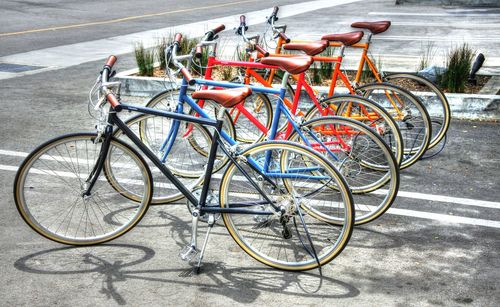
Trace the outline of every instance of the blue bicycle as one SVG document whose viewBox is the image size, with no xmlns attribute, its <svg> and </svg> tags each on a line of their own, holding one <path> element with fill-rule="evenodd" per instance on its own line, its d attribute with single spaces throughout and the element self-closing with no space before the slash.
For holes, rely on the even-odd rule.
<svg viewBox="0 0 500 307">
<path fill-rule="evenodd" d="M 381 216 L 391 205 L 396 197 L 399 184 L 399 168 L 392 152 L 380 137 L 369 128 L 361 123 L 341 117 L 323 117 L 305 122 L 293 115 L 283 102 L 286 91 L 286 82 L 290 71 L 297 73 L 308 69 L 312 62 L 310 57 L 303 56 L 295 58 L 264 58 L 254 66 L 272 65 L 285 71 L 282 86 L 278 88 L 267 88 L 248 85 L 243 87 L 243 91 L 277 96 L 274 114 L 266 139 L 273 140 L 285 134 L 279 132 L 280 118 L 286 118 L 288 125 L 289 139 L 303 144 L 319 152 L 337 167 L 347 181 L 354 195 L 356 207 L 356 224 L 367 223 Z M 256 103 L 249 99 L 250 95 L 242 95 L 242 84 L 193 78 L 189 71 L 189 64 L 202 47 L 213 44 L 214 31 L 209 31 L 198 47 L 193 49 L 189 55 L 176 55 L 182 36 L 176 35 L 175 43 L 170 47 L 170 59 L 184 76 L 178 91 L 162 94 L 162 104 L 156 104 L 158 108 L 178 113 L 186 113 L 203 118 L 216 118 L 225 122 L 220 137 L 228 146 L 236 148 L 248 146 L 248 144 L 236 142 L 239 129 L 234 128 L 232 118 L 227 110 L 246 99 L 245 104 Z M 131 126 L 136 126 L 142 140 L 158 152 L 162 160 L 180 179 L 191 183 L 195 186 L 203 181 L 203 158 L 207 156 L 210 145 L 208 134 L 200 127 L 174 120 L 168 120 L 154 116 L 134 118 L 127 123 Z M 170 190 L 154 199 L 155 203 L 164 203 L 180 199 L 182 195 L 174 190 Z M 212 98 L 218 94 L 220 88 L 231 88 L 222 103 L 214 103 Z M 215 170 L 221 169 L 228 160 L 225 155 L 218 153 Z M 195 86 L 214 89 L 188 92 L 190 86 Z M 250 119 L 259 120 L 253 114 L 246 114 Z M 188 69 L 181 62 L 184 60 L 188 61 Z"/>
</svg>

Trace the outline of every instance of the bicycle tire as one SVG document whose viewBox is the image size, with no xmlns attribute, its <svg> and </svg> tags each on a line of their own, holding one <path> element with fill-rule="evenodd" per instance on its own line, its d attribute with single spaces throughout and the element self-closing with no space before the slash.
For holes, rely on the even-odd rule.
<svg viewBox="0 0 500 307">
<path fill-rule="evenodd" d="M 425 95 L 419 98 L 428 111 L 432 122 L 441 124 L 432 126 L 432 137 L 428 149 L 434 148 L 436 146 L 442 141 L 448 131 L 451 120 L 451 112 L 448 100 L 445 95 L 436 84 L 424 77 L 413 73 L 391 73 L 389 74 L 384 74 L 383 80 L 392 84 L 400 84 L 397 80 L 411 80 L 415 82 L 418 87 L 423 87 L 417 91 L 420 92 L 430 93 L 430 95 Z M 403 85 L 402 87 L 406 89 Z"/>
<path fill-rule="evenodd" d="M 367 125 L 382 137 L 393 153 L 399 166 L 402 164 L 404 146 L 402 136 L 397 124 L 390 114 L 381 106 L 375 102 L 360 96 L 346 94 L 344 95 L 335 95 L 321 100 L 321 104 L 325 107 L 325 116 L 339 116 L 354 119 Z M 319 110 L 316 106 L 312 106 L 304 117 L 304 121 L 309 121 L 320 116 Z M 353 113 L 353 109 L 358 109 L 362 113 L 361 106 L 369 113 L 374 113 L 376 116 L 364 118 Z M 350 106 L 349 112 L 344 112 L 340 109 L 347 101 Z"/>
<path fill-rule="evenodd" d="M 252 145 L 235 157 L 239 164 L 274 202 L 278 202 L 283 210 L 279 213 L 269 206 L 264 205 L 255 189 L 246 179 L 234 163 L 230 162 L 222 178 L 219 197 L 221 208 L 241 207 L 245 203 L 245 208 L 253 208 L 263 213 L 259 215 L 222 213 L 223 219 L 230 234 L 238 245 L 248 254 L 258 261 L 272 267 L 284 270 L 300 271 L 312 269 L 327 263 L 337 256 L 346 246 L 351 234 L 354 221 L 354 213 L 351 194 L 345 181 L 333 165 L 309 148 L 286 141 L 270 141 Z M 270 170 L 284 172 L 290 176 L 285 179 L 273 178 L 272 183 L 259 179 L 261 175 L 248 161 L 258 161 L 259 165 L 263 165 L 267 153 L 273 157 Z M 338 189 L 331 189 L 320 180 L 299 179 L 298 170 L 305 166 L 310 170 L 312 165 L 316 165 L 315 172 L 321 172 L 325 180 L 332 180 Z M 312 172 L 304 170 L 306 177 L 312 176 Z M 328 237 L 317 239 L 326 233 Z M 289 218 L 284 221 L 283 214 Z"/>
<path fill-rule="evenodd" d="M 400 180 L 398 164 L 391 150 L 380 136 L 368 126 L 355 120 L 337 116 L 327 116 L 314 119 L 302 124 L 303 135 L 314 149 L 331 162 L 344 177 L 353 195 L 356 216 L 354 225 L 361 225 L 372 221 L 383 215 L 391 206 L 397 195 Z M 301 136 L 296 132 L 290 136 L 289 140 L 296 142 L 305 143 Z"/>
<path fill-rule="evenodd" d="M 385 83 L 369 83 L 355 89 L 360 92 L 365 97 L 378 103 L 388 111 L 398 124 L 399 129 L 403 138 L 404 150 L 403 160 L 400 166 L 401 169 L 407 168 L 417 162 L 427 149 L 432 135 L 432 126 L 430 118 L 427 111 L 420 101 L 411 93 L 401 88 L 391 84 Z M 396 100 L 400 106 L 394 106 Z"/>
<path fill-rule="evenodd" d="M 96 142 L 97 133 L 74 133 L 57 137 L 44 143 L 34 150 L 22 163 L 16 175 L 14 185 L 14 196 L 17 209 L 24 220 L 31 228 L 44 237 L 63 244 L 80 245 L 93 245 L 109 241 L 126 233 L 138 223 L 147 211 L 153 190 L 151 173 L 144 160 L 131 146 L 112 137 L 103 170 L 98 178 L 91 194 L 87 197 L 82 194 L 87 184 L 84 179 L 89 177 L 98 158 L 102 155 L 101 142 Z M 116 192 L 112 185 L 117 182 L 130 185 L 126 195 Z M 119 216 L 112 213 L 120 210 Z M 133 190 L 136 195 L 131 197 Z"/>
</svg>

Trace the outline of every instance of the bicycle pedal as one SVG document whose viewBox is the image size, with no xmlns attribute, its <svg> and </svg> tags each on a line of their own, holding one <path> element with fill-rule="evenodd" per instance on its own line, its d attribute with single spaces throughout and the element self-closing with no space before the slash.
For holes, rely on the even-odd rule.
<svg viewBox="0 0 500 307">
<path fill-rule="evenodd" d="M 190 245 L 188 245 L 184 247 L 179 254 L 180 258 L 184 261 L 191 262 L 193 258 L 195 258 L 199 252 L 196 249 L 196 248 Z"/>
</svg>

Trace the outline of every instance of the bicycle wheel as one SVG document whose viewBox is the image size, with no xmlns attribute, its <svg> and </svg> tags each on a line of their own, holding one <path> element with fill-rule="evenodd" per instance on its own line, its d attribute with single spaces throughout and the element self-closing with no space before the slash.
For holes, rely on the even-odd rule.
<svg viewBox="0 0 500 307">
<path fill-rule="evenodd" d="M 290 142 L 282 141 L 271 141 L 252 145 L 236 157 L 237 164 L 230 162 L 222 178 L 219 197 L 221 207 L 226 208 L 253 209 L 252 214 L 223 213 L 223 219 L 230 234 L 236 242 L 244 251 L 257 260 L 267 265 L 284 270 L 305 270 L 312 269 L 329 262 L 343 250 L 351 235 L 354 219 L 352 196 L 345 181 L 336 169 L 325 159 L 310 149 Z M 252 182 L 257 185 L 270 200 L 272 205 L 256 189 Z M 264 173 L 259 170 L 268 165 L 268 171 Z"/>
<path fill-rule="evenodd" d="M 384 81 L 394 84 L 406 89 L 411 88 L 411 92 L 417 96 L 427 110 L 431 119 L 432 125 L 432 137 L 428 149 L 433 148 L 442 141 L 448 131 L 451 119 L 451 112 L 448 100 L 442 91 L 431 81 L 419 75 L 410 73 L 393 73 L 384 75 Z"/>
<path fill-rule="evenodd" d="M 102 142 L 96 141 L 96 133 L 76 133 L 61 136 L 44 143 L 31 153 L 24 161 L 17 172 L 14 185 L 14 195 L 17 208 L 22 217 L 30 227 L 43 236 L 60 243 L 78 245 L 89 245 L 101 243 L 117 238 L 125 233 L 138 223 L 146 211 L 152 196 L 152 179 L 150 171 L 143 159 L 135 150 L 125 143 L 112 138 L 103 168 L 89 196 L 82 195 L 87 188 L 98 158 L 105 153 L 101 149 Z M 126 186 L 125 193 L 116 193 L 114 186 L 117 181 L 120 186 Z"/>
<path fill-rule="evenodd" d="M 306 114 L 303 118 L 307 121 L 325 116 L 340 116 L 356 120 L 365 124 L 375 131 L 384 141 L 388 145 L 395 157 L 398 165 L 402 164 L 404 146 L 403 139 L 396 122 L 392 117 L 383 107 L 372 101 L 363 97 L 351 95 L 335 95 L 320 101 L 325 108 L 321 111 L 314 105 Z"/>
<path fill-rule="evenodd" d="M 317 152 L 327 159 L 336 167 L 346 180 L 352 193 L 355 206 L 355 224 L 360 225 L 375 220 L 388 210 L 396 198 L 399 186 L 399 168 L 395 158 L 391 151 L 380 136 L 367 126 L 359 122 L 348 118 L 327 116 L 315 119 L 301 125 L 302 134 L 295 132 L 290 136 L 289 140 L 309 145 Z"/>
<path fill-rule="evenodd" d="M 228 111 L 232 119 L 232 121 L 236 131 L 236 141 L 244 143 L 254 143 L 262 141 L 267 135 L 266 131 L 262 131 L 251 119 L 243 113 L 246 112 L 250 113 L 262 126 L 268 130 L 270 130 L 273 117 L 273 108 L 270 100 L 266 94 L 254 92 L 254 93 L 245 99 L 238 107 L 243 107 L 245 111 L 240 110 L 236 107 L 232 108 Z M 241 83 L 238 77 L 229 81 L 235 83 Z"/>
<path fill-rule="evenodd" d="M 403 160 L 400 166 L 401 170 L 417 162 L 427 149 L 432 135 L 432 128 L 430 118 L 425 108 L 419 100 L 413 95 L 407 91 L 392 84 L 380 83 L 374 83 L 361 86 L 357 90 L 361 92 L 363 96 L 376 102 L 387 110 L 396 121 L 403 138 L 404 150 Z"/>
</svg>

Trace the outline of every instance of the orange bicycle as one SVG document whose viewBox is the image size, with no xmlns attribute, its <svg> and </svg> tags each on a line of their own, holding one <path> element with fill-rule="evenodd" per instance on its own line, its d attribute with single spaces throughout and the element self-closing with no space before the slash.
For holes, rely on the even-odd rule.
<svg viewBox="0 0 500 307">
<path fill-rule="evenodd" d="M 385 73 L 378 70 L 376 65 L 369 55 L 369 48 L 371 44 L 373 35 L 387 31 L 391 25 L 391 21 L 379 21 L 375 22 L 356 22 L 351 24 L 351 27 L 362 29 L 368 31 L 365 41 L 346 45 L 339 41 L 329 40 L 329 47 L 345 47 L 362 49 L 361 56 L 353 83 L 357 88 L 357 85 L 362 83 L 362 77 L 365 66 L 378 83 L 390 83 L 401 87 L 415 94 L 418 94 L 418 99 L 424 106 L 428 112 L 432 123 L 432 136 L 429 144 L 428 149 L 433 148 L 439 144 L 445 137 L 449 127 L 451 119 L 451 113 L 449 104 L 445 95 L 434 83 L 426 78 L 414 73 L 403 72 L 393 73 Z M 271 26 L 273 33 L 277 39 L 276 53 L 280 53 L 283 47 L 288 43 L 307 43 L 304 41 L 290 41 L 284 34 L 286 26 L 277 26 L 273 24 L 277 19 L 276 14 L 278 10 L 276 6 L 272 15 L 268 18 L 268 22 Z M 333 88 L 331 86 L 329 94 L 331 96 Z"/>
<path fill-rule="evenodd" d="M 361 86 L 351 83 L 341 69 L 342 60 L 345 47 L 358 43 L 363 37 L 362 31 L 339 34 L 324 35 L 321 41 L 311 42 L 287 43 L 291 41 L 285 34 L 286 25 L 277 26 L 273 23 L 276 19 L 277 6 L 268 20 L 278 41 L 275 53 L 269 56 L 292 56 L 288 54 L 282 54 L 282 49 L 288 50 L 301 51 L 312 57 L 315 62 L 326 62 L 334 65 L 327 98 L 321 99 L 321 103 L 328 107 L 319 112 L 320 108 L 314 106 L 307 111 L 297 110 L 297 115 L 303 115 L 307 120 L 318 116 L 335 115 L 341 115 L 364 122 L 371 120 L 375 116 L 362 106 L 347 103 L 340 105 L 331 103 L 338 79 L 342 82 L 351 94 L 363 96 L 383 106 L 392 116 L 397 123 L 403 137 L 404 155 L 401 165 L 402 169 L 408 167 L 414 163 L 425 153 L 431 140 L 432 130 L 431 120 L 425 107 L 414 95 L 400 87 L 387 83 L 372 83 Z M 299 75 L 294 76 L 298 86 L 294 89 L 289 83 L 288 87 L 289 97 L 294 97 L 294 91 L 300 92 L 306 82 L 304 78 Z M 339 56 L 324 56 L 320 55 L 331 45 L 343 44 Z M 276 70 L 268 70 L 264 75 L 268 83 L 281 83 L 281 77 Z M 317 91 L 312 92 L 306 88 L 306 92 L 309 97 L 317 95 Z"/>
</svg>

